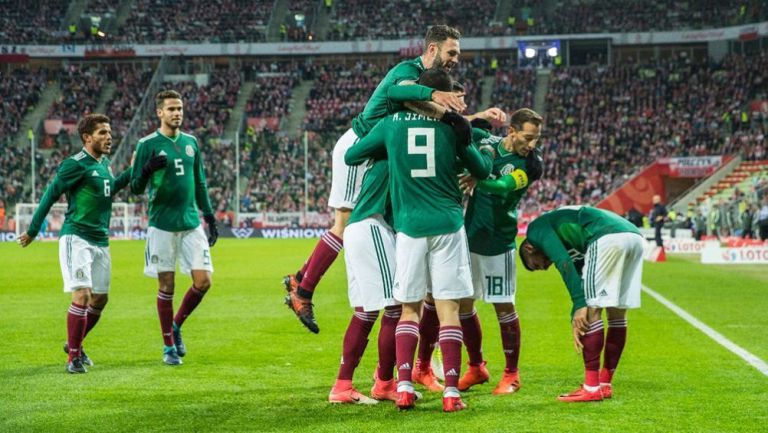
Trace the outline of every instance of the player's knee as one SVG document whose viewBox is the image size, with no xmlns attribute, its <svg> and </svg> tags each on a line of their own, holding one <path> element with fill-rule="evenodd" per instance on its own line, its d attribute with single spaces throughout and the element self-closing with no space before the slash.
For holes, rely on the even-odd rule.
<svg viewBox="0 0 768 433">
<path fill-rule="evenodd" d="M 205 292 L 211 288 L 212 282 L 210 277 L 204 277 L 197 279 L 194 281 L 194 285 L 196 289 L 202 292 Z"/>
<path fill-rule="evenodd" d="M 86 288 L 81 288 L 73 291 L 72 294 L 72 301 L 80 305 L 87 305 L 90 303 L 91 299 L 90 289 Z"/>
<path fill-rule="evenodd" d="M 108 295 L 106 294 L 93 294 L 90 301 L 90 305 L 98 309 L 103 309 L 106 305 L 108 302 Z"/>
<path fill-rule="evenodd" d="M 474 299 L 468 298 L 459 301 L 459 314 L 471 314 L 474 308 Z"/>
<path fill-rule="evenodd" d="M 494 307 L 498 318 L 499 317 L 505 316 L 515 312 L 515 307 L 513 303 L 496 303 L 498 304 L 494 304 Z"/>
</svg>

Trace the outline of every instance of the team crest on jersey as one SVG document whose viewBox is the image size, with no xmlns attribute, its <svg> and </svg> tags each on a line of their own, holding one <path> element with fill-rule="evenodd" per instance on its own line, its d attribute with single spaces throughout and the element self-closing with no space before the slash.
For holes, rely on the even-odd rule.
<svg viewBox="0 0 768 433">
<path fill-rule="evenodd" d="M 194 157 L 195 153 L 195 152 L 192 146 L 191 145 L 187 145 L 185 148 L 185 152 L 187 156 L 192 157 Z"/>
<path fill-rule="evenodd" d="M 77 280 L 84 280 L 85 278 L 85 273 L 83 269 L 77 269 L 75 276 Z"/>
<path fill-rule="evenodd" d="M 507 175 L 514 171 L 516 169 L 515 168 L 514 164 L 506 164 L 501 168 L 500 173 L 503 176 Z"/>
<path fill-rule="evenodd" d="M 153 264 L 157 264 L 159 261 L 159 257 L 156 255 L 152 255 L 151 258 L 151 263 Z"/>
</svg>

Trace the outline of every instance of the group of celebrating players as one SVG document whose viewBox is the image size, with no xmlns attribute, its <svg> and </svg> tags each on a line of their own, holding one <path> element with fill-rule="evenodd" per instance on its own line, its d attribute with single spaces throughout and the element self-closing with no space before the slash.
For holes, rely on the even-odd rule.
<svg viewBox="0 0 768 433">
<path fill-rule="evenodd" d="M 482 351 L 482 332 L 473 302 L 478 298 L 495 306 L 506 364 L 494 394 L 512 394 L 519 390 L 520 321 L 515 307 L 517 207 L 530 185 L 542 176 L 542 158 L 536 148 L 544 122 L 540 114 L 523 107 L 509 116 L 497 107 L 464 117 L 463 87 L 448 75 L 460 57 L 459 31 L 446 25 L 434 25 L 427 31 L 422 56 L 401 62 L 388 72 L 352 125 L 334 146 L 330 205 L 335 211 L 334 226 L 322 237 L 301 270 L 284 278 L 287 304 L 310 331 L 319 332 L 311 301 L 317 285 L 344 246 L 349 297 L 354 313 L 345 334 L 340 369 L 328 399 L 332 403 L 372 404 L 391 399 L 399 409 L 412 409 L 418 396 L 414 382 L 443 395 L 443 411 L 451 412 L 467 408 L 459 393 L 490 379 Z M 184 104 L 179 93 L 169 90 L 155 96 L 160 129 L 139 141 L 130 168 L 115 178 L 110 167 L 111 130 L 109 117 L 99 114 L 86 115 L 77 126 L 84 150 L 64 160 L 46 191 L 28 228 L 18 240 L 26 248 L 40 231 L 49 209 L 65 193 L 69 202 L 58 246 L 65 292 L 73 294 L 67 317 L 67 372 L 84 374 L 93 363 L 82 348 L 83 339 L 98 321 L 108 299 L 111 263 L 108 243 L 112 198 L 125 186 L 137 195 L 148 189 L 149 215 L 144 274 L 158 279 L 157 309 L 163 340 L 163 361 L 171 366 L 181 364 L 186 351 L 180 328 L 211 287 L 212 262 L 210 252 L 218 237 L 197 139 L 181 131 Z M 584 355 L 585 383 L 575 391 L 558 397 L 564 402 L 598 401 L 612 396 L 611 380 L 626 341 L 626 309 L 639 307 L 643 241 L 637 228 L 613 213 L 588 207 L 568 206 L 548 212 L 530 223 L 525 241 L 519 247 L 521 261 L 528 270 L 544 270 L 555 263 L 573 300 L 572 318 L 574 345 Z M 378 361 L 370 398 L 353 388 L 352 379 L 380 310 L 384 310 L 378 338 Z M 176 265 L 193 280 L 174 317 L 173 300 Z M 442 354 L 444 384 L 440 383 L 431 367 L 432 352 L 438 343 Z M 509 122 L 507 136 L 491 135 L 492 123 Z M 469 354 L 468 370 L 461 376 L 462 344 Z M 207 236 L 199 221 L 198 208 L 209 229 Z M 608 321 L 606 333 L 601 315 L 605 308 Z"/>
<path fill-rule="evenodd" d="M 331 403 L 373 404 L 391 399 L 400 410 L 413 408 L 418 397 L 414 382 L 443 395 L 443 411 L 450 412 L 466 409 L 459 392 L 488 381 L 490 376 L 482 352 L 482 332 L 473 301 L 481 299 L 495 306 L 506 363 L 503 375 L 492 394 L 515 394 L 521 385 L 518 368 L 521 330 L 515 306 L 517 207 L 530 185 L 542 176 L 543 160 L 536 148 L 544 119 L 534 111 L 524 107 L 509 115 L 507 136 L 491 135 L 492 122 L 507 122 L 506 113 L 496 108 L 464 117 L 463 86 L 448 75 L 460 56 L 459 31 L 440 24 L 428 29 L 421 57 L 401 62 L 389 71 L 333 150 L 332 184 L 329 206 L 335 209 L 335 224 L 321 239 L 300 270 L 285 277 L 286 303 L 305 327 L 319 333 L 312 302 L 315 287 L 344 246 L 350 305 L 355 310 L 344 337 L 340 370 L 328 398 Z M 529 224 L 527 238 L 519 247 L 522 262 L 527 270 L 545 270 L 554 263 L 564 279 L 573 302 L 572 317 L 574 345 L 584 358 L 586 380 L 577 390 L 557 397 L 566 402 L 598 401 L 613 396 L 611 380 L 626 342 L 626 309 L 640 307 L 643 240 L 637 228 L 611 211 L 568 205 L 544 214 Z M 369 335 L 382 308 L 384 312 L 378 338 L 378 362 L 369 398 L 352 385 L 353 375 L 367 345 Z M 432 352 L 439 343 L 445 384 L 440 383 L 431 367 Z M 460 376 L 462 343 L 469 354 L 468 370 Z M 607 333 L 601 317 L 604 308 L 608 319 Z M 462 204 L 464 193 L 468 195 L 466 210 Z"/>
</svg>

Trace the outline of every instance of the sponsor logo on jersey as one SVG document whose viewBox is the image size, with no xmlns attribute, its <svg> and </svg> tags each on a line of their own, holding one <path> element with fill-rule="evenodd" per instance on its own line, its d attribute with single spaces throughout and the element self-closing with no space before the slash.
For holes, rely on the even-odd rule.
<svg viewBox="0 0 768 433">
<path fill-rule="evenodd" d="M 606 297 L 608 295 L 606 291 L 607 290 L 602 290 L 599 294 L 600 297 Z"/>
<path fill-rule="evenodd" d="M 152 255 L 151 258 L 151 263 L 153 264 L 157 264 L 159 261 L 159 257 L 156 255 Z"/>
<path fill-rule="evenodd" d="M 411 369 L 411 365 L 410 364 L 406 362 L 399 367 L 398 366 L 398 370 L 402 369 L 409 370 Z"/>
<path fill-rule="evenodd" d="M 94 170 L 91 175 L 93 177 L 98 177 L 99 175 L 99 173 L 95 170 Z"/>
<path fill-rule="evenodd" d="M 187 156 L 192 157 L 194 157 L 195 153 L 195 152 L 192 146 L 191 145 L 187 145 L 185 148 L 185 152 Z"/>
<path fill-rule="evenodd" d="M 458 376 L 458 374 L 456 370 L 452 368 L 447 373 L 446 371 L 445 376 Z"/>
<path fill-rule="evenodd" d="M 167 153 L 163 150 L 161 150 L 158 155 L 161 156 L 167 156 Z"/>
<path fill-rule="evenodd" d="M 503 176 L 507 175 L 514 171 L 516 169 L 515 168 L 514 164 L 505 164 L 500 170 L 500 174 Z"/>
<path fill-rule="evenodd" d="M 77 269 L 75 276 L 77 280 L 84 280 L 85 278 L 85 273 L 83 269 Z"/>
</svg>

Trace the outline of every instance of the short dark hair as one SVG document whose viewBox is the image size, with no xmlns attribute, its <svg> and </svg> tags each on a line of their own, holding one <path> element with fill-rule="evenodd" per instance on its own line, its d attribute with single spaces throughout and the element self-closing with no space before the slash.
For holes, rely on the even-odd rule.
<svg viewBox="0 0 768 433">
<path fill-rule="evenodd" d="M 96 113 L 92 113 L 83 117 L 78 124 L 77 128 L 80 138 L 84 143 L 84 135 L 87 134 L 92 135 L 95 131 L 98 124 L 105 123 L 110 124 L 110 118 L 104 114 Z"/>
<path fill-rule="evenodd" d="M 534 111 L 528 108 L 522 108 L 515 111 L 510 117 L 510 125 L 517 130 L 522 130 L 524 123 L 531 123 L 539 127 L 543 122 L 543 117 Z"/>
<path fill-rule="evenodd" d="M 464 92 L 465 90 L 465 88 L 463 84 L 457 81 L 454 81 L 452 87 L 452 92 Z"/>
<path fill-rule="evenodd" d="M 156 95 L 155 100 L 156 104 L 156 108 L 162 108 L 166 99 L 183 99 L 180 93 L 174 90 L 162 90 Z"/>
<path fill-rule="evenodd" d="M 425 37 L 424 46 L 425 51 L 430 43 L 437 43 L 439 44 L 450 38 L 458 40 L 461 36 L 461 33 L 456 28 L 446 25 L 432 25 L 428 30 Z"/>
<path fill-rule="evenodd" d="M 518 249 L 521 261 L 526 270 L 530 271 L 534 271 L 531 267 L 527 262 L 524 255 L 523 254 L 524 246 L 531 243 L 529 241 L 527 238 L 519 245 Z"/>
<path fill-rule="evenodd" d="M 425 70 L 420 76 L 418 80 L 418 84 L 440 91 L 449 92 L 452 90 L 453 85 L 453 81 L 447 71 L 441 68 L 437 67 Z"/>
</svg>

